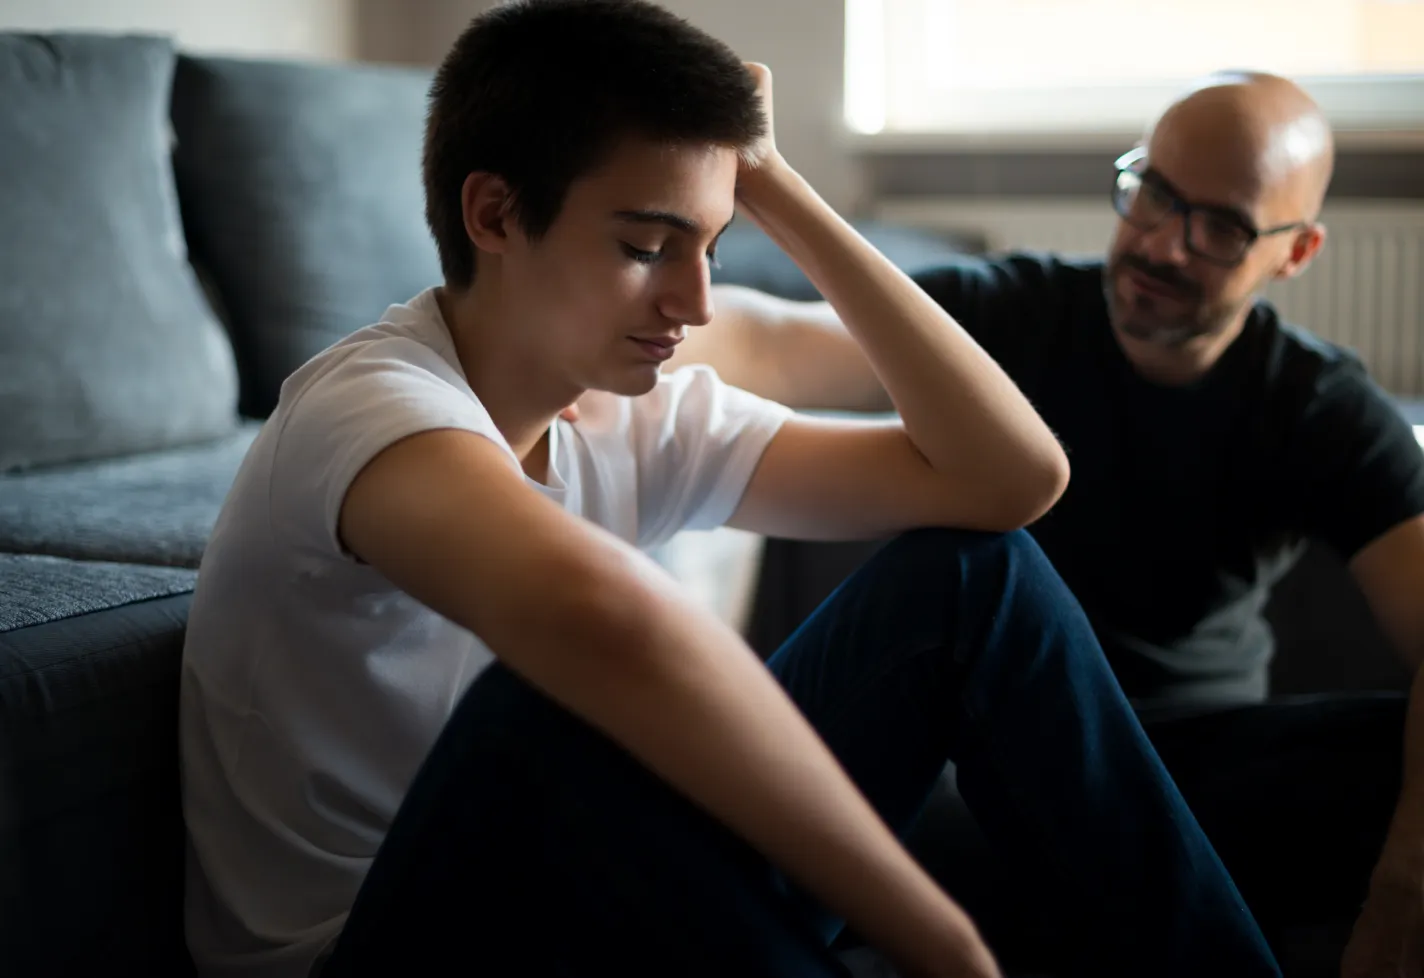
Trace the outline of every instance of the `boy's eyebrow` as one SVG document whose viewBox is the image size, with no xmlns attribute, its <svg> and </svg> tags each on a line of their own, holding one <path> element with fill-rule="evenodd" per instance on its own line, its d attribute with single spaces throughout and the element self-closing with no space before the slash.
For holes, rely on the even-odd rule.
<svg viewBox="0 0 1424 978">
<path fill-rule="evenodd" d="M 672 212 L 657 210 L 640 210 L 617 210 L 614 215 L 616 219 L 633 223 L 652 224 L 663 224 L 688 234 L 697 234 L 704 230 L 699 222 Z M 735 217 L 727 222 L 717 233 L 718 237 L 728 229 L 735 219 Z"/>
</svg>

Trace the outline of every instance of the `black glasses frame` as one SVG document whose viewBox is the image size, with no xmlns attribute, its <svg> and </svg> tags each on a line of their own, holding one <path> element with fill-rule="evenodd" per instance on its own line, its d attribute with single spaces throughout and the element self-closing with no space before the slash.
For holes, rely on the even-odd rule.
<svg viewBox="0 0 1424 978">
<path fill-rule="evenodd" d="M 1170 201 L 1170 210 L 1159 220 L 1148 225 L 1133 220 L 1124 204 L 1125 196 L 1122 180 L 1124 174 L 1130 174 L 1142 184 L 1145 175 L 1137 168 L 1146 158 L 1146 148 L 1139 146 L 1125 153 L 1115 161 L 1115 176 L 1112 191 L 1112 201 L 1115 212 L 1126 221 L 1141 230 L 1149 231 L 1158 227 L 1173 214 L 1182 216 L 1183 247 L 1190 253 L 1209 262 L 1225 267 L 1235 267 L 1241 263 L 1260 239 L 1309 227 L 1311 222 L 1297 221 L 1262 229 L 1255 228 L 1233 212 L 1216 206 L 1189 203 L 1165 187 L 1156 187 L 1157 191 Z M 1206 253 L 1195 246 L 1191 239 L 1191 215 L 1197 211 L 1237 225 L 1246 236 L 1238 256 L 1228 259 Z"/>
</svg>

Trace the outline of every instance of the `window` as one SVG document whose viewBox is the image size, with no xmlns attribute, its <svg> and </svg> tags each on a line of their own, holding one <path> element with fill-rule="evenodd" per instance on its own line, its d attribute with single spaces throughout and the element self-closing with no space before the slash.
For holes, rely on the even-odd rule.
<svg viewBox="0 0 1424 978">
<path fill-rule="evenodd" d="M 1297 79 L 1314 95 L 1339 130 L 1395 131 L 1424 129 L 1424 0 L 846 0 L 846 124 L 862 133 L 1134 133 L 1188 80 L 1216 69 L 1243 68 L 1272 71 Z"/>
</svg>

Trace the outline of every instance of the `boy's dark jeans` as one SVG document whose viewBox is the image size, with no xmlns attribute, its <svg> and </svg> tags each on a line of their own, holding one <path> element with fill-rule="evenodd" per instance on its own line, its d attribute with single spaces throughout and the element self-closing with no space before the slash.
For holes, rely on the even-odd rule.
<svg viewBox="0 0 1424 978">
<path fill-rule="evenodd" d="M 767 663 L 889 825 L 907 830 L 949 757 L 958 765 L 960 787 L 1028 909 L 1062 937 L 1062 971 L 1097 975 L 1276 975 L 1280 973 L 1255 923 L 1126 702 L 1077 603 L 1027 533 L 1000 535 L 925 530 L 891 541 L 837 590 Z M 842 926 L 789 885 L 760 855 L 636 763 L 629 755 L 505 669 L 495 665 L 471 686 L 424 765 L 373 865 L 321 978 L 462 971 L 494 975 L 843 975 L 844 969 L 826 947 Z"/>
<path fill-rule="evenodd" d="M 1288 975 L 1337 978 L 1341 958 L 1366 895 L 1401 788 L 1407 696 L 1396 692 L 1346 692 L 1283 697 L 1261 704 L 1138 712 L 1147 734 L 1239 888 Z M 967 908 L 1006 958 L 1032 972 L 1053 955 L 1039 922 L 1019 910 L 1020 894 L 949 779 L 942 779 L 906 841 L 920 860 Z"/>
</svg>

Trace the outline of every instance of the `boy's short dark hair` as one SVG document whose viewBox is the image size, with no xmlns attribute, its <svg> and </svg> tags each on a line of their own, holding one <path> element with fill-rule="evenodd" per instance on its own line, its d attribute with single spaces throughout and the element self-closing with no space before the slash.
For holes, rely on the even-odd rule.
<svg viewBox="0 0 1424 978">
<path fill-rule="evenodd" d="M 431 89 L 423 161 L 427 221 L 436 240 L 447 285 L 461 289 L 474 281 L 475 255 L 464 226 L 460 191 L 470 172 L 491 172 L 507 180 L 513 193 L 513 216 L 525 233 L 537 239 L 554 223 L 571 183 L 599 165 L 619 140 L 632 136 L 670 143 L 703 143 L 745 150 L 764 133 L 765 124 L 752 79 L 739 58 L 725 45 L 662 8 L 641 0 L 517 0 L 497 7 L 475 18 L 440 65 Z"/>
</svg>

